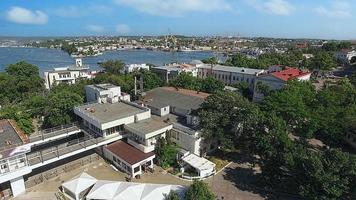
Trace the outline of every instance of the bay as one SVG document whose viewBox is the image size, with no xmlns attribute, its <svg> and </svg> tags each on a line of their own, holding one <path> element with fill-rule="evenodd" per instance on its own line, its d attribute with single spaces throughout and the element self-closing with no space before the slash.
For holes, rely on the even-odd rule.
<svg viewBox="0 0 356 200">
<path fill-rule="evenodd" d="M 83 64 L 89 66 L 93 70 L 99 69 L 98 62 L 101 62 L 112 59 L 119 59 L 128 64 L 133 64 L 150 63 L 156 65 L 162 65 L 167 63 L 178 62 L 182 63 L 185 62 L 189 62 L 193 60 L 199 60 L 213 56 L 213 52 L 174 52 L 152 51 L 143 49 L 141 50 L 125 50 L 109 51 L 105 52 L 101 55 L 97 56 L 83 58 Z M 38 48 L 6 47 L 2 47 L 0 50 L 0 71 L 4 71 L 6 66 L 20 61 L 25 61 L 38 66 L 41 72 L 47 70 L 53 69 L 55 67 L 64 67 L 75 64 L 74 63 L 75 58 L 73 58 L 63 51 L 56 49 Z"/>
</svg>

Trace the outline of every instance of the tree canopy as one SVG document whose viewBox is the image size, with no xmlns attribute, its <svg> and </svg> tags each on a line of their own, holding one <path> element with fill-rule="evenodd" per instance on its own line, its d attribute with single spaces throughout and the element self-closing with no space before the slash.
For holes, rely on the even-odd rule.
<svg viewBox="0 0 356 200">
<path fill-rule="evenodd" d="M 106 61 L 100 64 L 100 68 L 101 67 L 107 72 L 115 75 L 119 75 L 121 74 L 123 69 L 125 65 L 125 63 L 120 60 L 109 60 L 107 61 Z"/>
<path fill-rule="evenodd" d="M 208 93 L 215 93 L 223 90 L 225 86 L 222 82 L 218 80 L 213 77 L 208 77 L 204 79 L 202 79 L 195 77 L 190 73 L 186 73 L 185 72 L 181 73 L 170 82 L 170 85 L 174 87 L 187 89 L 205 92 Z"/>
<path fill-rule="evenodd" d="M 190 185 L 187 191 L 185 196 L 185 200 L 215 200 L 216 198 L 214 194 L 210 189 L 208 185 L 202 181 L 195 180 L 192 185 Z"/>
</svg>

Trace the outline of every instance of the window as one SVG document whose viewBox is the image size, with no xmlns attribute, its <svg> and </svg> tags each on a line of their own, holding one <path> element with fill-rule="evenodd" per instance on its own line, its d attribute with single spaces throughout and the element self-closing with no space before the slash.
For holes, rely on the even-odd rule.
<svg viewBox="0 0 356 200">
<path fill-rule="evenodd" d="M 134 173 L 138 172 L 140 169 L 139 165 L 138 167 L 134 168 Z"/>
</svg>

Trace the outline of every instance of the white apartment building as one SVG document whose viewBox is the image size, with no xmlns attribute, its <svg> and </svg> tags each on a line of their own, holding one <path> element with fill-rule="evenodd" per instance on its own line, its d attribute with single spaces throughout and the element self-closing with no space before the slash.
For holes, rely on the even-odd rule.
<svg viewBox="0 0 356 200">
<path fill-rule="evenodd" d="M 352 58 L 355 57 L 356 57 L 356 51 L 354 50 L 344 50 L 337 52 L 335 55 L 336 59 L 341 62 L 347 64 L 349 64 Z"/>
<path fill-rule="evenodd" d="M 74 66 L 65 67 L 59 68 L 55 68 L 52 70 L 48 71 L 44 71 L 45 87 L 48 89 L 52 88 L 55 85 L 62 83 L 71 84 L 75 84 L 78 79 L 86 79 L 94 77 L 95 73 L 90 71 L 88 67 L 84 67 L 82 63 L 82 59 L 77 57 L 76 61 L 76 65 Z"/>
<path fill-rule="evenodd" d="M 148 70 L 151 68 L 146 64 L 127 64 L 129 65 L 125 65 L 123 71 L 123 73 L 132 73 L 132 72 L 140 70 L 141 69 Z"/>
<path fill-rule="evenodd" d="M 200 65 L 198 68 L 198 77 L 201 78 L 206 78 L 209 76 L 211 76 L 227 85 L 233 85 L 240 82 L 245 82 L 249 84 L 251 90 L 253 90 L 257 77 L 261 74 L 265 72 L 265 70 L 257 69 L 245 68 L 233 67 L 229 66 L 217 65 L 203 64 L 205 65 Z"/>
<path fill-rule="evenodd" d="M 130 95 L 125 93 L 122 93 L 120 87 L 110 84 L 97 84 L 95 85 L 89 85 L 85 86 L 86 98 L 87 102 L 106 103 L 114 103 L 120 101 L 118 100 L 130 101 Z"/>
<path fill-rule="evenodd" d="M 153 72 L 160 76 L 163 80 L 167 82 L 167 83 L 172 80 L 176 77 L 181 73 L 183 72 L 190 73 L 195 77 L 197 77 L 198 73 L 198 68 L 193 64 L 184 64 L 186 63 L 181 64 L 173 63 L 175 64 L 163 65 L 165 66 L 152 67 L 151 70 Z"/>
<path fill-rule="evenodd" d="M 276 66 L 271 66 L 268 71 L 268 72 L 259 75 L 255 84 L 253 94 L 253 101 L 257 102 L 263 100 L 264 96 L 260 90 L 259 92 L 259 84 L 262 84 L 267 86 L 273 91 L 282 89 L 287 83 L 289 80 L 294 79 L 301 81 L 309 81 L 312 73 L 308 71 L 304 71 L 297 68 L 288 67 Z"/>
</svg>

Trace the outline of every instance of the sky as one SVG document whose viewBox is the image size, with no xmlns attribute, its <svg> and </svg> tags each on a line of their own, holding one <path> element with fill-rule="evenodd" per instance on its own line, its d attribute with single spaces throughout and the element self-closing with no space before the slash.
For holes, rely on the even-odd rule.
<svg viewBox="0 0 356 200">
<path fill-rule="evenodd" d="M 193 36 L 217 36 L 268 37 L 291 38 L 351 39 L 356 39 L 356 0 L 0 0 L 0 36 L 80 36 L 103 35 L 117 36 L 136 35 L 164 35 L 169 34 Z"/>
</svg>

